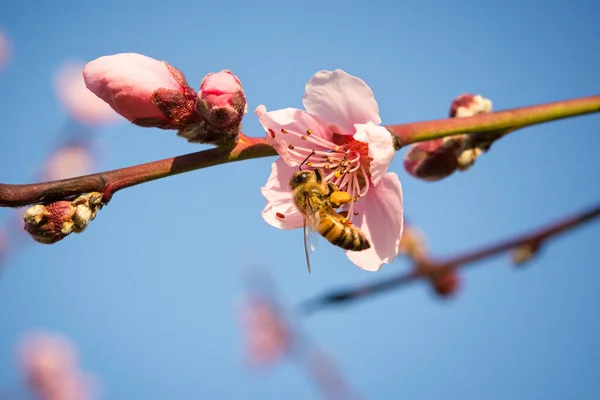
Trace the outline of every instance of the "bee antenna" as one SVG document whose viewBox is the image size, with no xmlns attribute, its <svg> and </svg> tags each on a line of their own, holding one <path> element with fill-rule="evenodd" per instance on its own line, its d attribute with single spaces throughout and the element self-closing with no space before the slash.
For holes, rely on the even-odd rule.
<svg viewBox="0 0 600 400">
<path fill-rule="evenodd" d="M 300 171 L 302 171 L 302 166 L 307 162 L 309 158 L 315 154 L 315 150 L 313 149 L 312 151 L 300 165 L 299 168 Z"/>
</svg>

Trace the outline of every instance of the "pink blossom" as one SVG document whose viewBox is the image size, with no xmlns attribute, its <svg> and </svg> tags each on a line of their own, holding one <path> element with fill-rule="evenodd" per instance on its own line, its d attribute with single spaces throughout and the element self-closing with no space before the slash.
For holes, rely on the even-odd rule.
<svg viewBox="0 0 600 400">
<path fill-rule="evenodd" d="M 291 344 L 291 334 L 285 323 L 269 301 L 262 298 L 257 297 L 249 300 L 244 306 L 242 310 L 242 321 L 247 339 L 247 360 L 254 365 L 262 365 L 271 364 L 283 358 L 287 353 Z"/>
<path fill-rule="evenodd" d="M 281 156 L 272 166 L 272 172 L 262 192 L 268 202 L 262 214 L 266 222 L 280 229 L 294 229 L 303 227 L 303 217 L 293 202 L 289 181 L 302 162 L 315 151 L 303 168 L 310 169 L 319 168 L 323 173 L 325 181 L 336 184 L 341 190 L 349 193 L 355 200 L 344 206 L 351 223 L 365 234 L 371 244 L 371 248 L 361 251 L 346 251 L 348 258 L 360 268 L 371 271 L 377 271 L 383 263 L 390 263 L 398 253 L 403 226 L 402 190 L 397 174 L 386 171 L 395 154 L 391 133 L 381 124 L 378 107 L 371 90 L 365 82 L 341 70 L 317 72 L 307 83 L 303 103 L 306 111 L 290 108 L 269 112 L 261 105 L 255 111 L 267 133 L 267 139 Z"/>
<path fill-rule="evenodd" d="M 42 400 L 87 400 L 93 398 L 92 387 L 93 381 L 91 377 L 83 373 L 79 368 L 76 352 L 71 344 L 67 339 L 53 334 L 43 333 L 29 334 L 22 339 L 19 350 L 20 363 L 28 382 L 35 393 Z"/>
<path fill-rule="evenodd" d="M 43 170 L 45 180 L 59 180 L 89 174 L 93 167 L 94 161 L 90 152 L 85 146 L 77 144 L 71 144 L 61 148 L 51 155 Z M 112 109 L 108 108 L 113 112 Z"/>
<path fill-rule="evenodd" d="M 184 75 L 177 69 L 164 62 L 137 53 L 123 53 L 114 55 L 101 57 L 86 64 L 83 72 L 86 85 L 90 90 L 107 103 L 116 111 L 133 123 L 143 126 L 153 126 L 165 129 L 173 129 L 185 123 L 186 119 L 195 116 L 196 110 L 197 95 L 193 89 L 189 87 Z"/>
<path fill-rule="evenodd" d="M 83 72 L 84 64 L 70 61 L 60 66 L 55 75 L 54 82 L 56 94 L 70 116 L 76 120 L 84 123 L 93 124 L 101 124 L 113 122 L 120 120 L 119 115 L 106 103 L 99 98 L 86 87 L 83 77 Z"/>
<path fill-rule="evenodd" d="M 2 69 L 8 65 L 10 57 L 10 48 L 9 41 L 5 34 L 4 35 L 2 31 L 0 31 L 0 69 Z"/>
</svg>

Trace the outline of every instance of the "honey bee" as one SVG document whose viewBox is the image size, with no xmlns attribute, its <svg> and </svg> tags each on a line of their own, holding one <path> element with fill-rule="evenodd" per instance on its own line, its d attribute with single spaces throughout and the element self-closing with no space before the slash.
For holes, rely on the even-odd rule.
<svg viewBox="0 0 600 400">
<path fill-rule="evenodd" d="M 346 219 L 345 212 L 339 213 L 335 210 L 352 200 L 350 194 L 341 190 L 334 184 L 324 182 L 322 173 L 318 168 L 311 171 L 307 170 L 296 172 L 290 180 L 289 184 L 293 192 L 293 197 L 295 204 L 304 217 L 304 245 L 309 274 L 311 270 L 309 258 L 308 240 L 309 234 L 307 228 L 318 233 L 324 237 L 331 243 L 346 250 L 361 251 L 370 248 L 370 244 L 364 233 L 354 226 Z"/>
</svg>

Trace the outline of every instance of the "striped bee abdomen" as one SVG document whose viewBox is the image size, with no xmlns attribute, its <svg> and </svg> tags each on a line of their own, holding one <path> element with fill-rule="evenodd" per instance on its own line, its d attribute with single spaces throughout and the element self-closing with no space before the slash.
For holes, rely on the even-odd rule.
<svg viewBox="0 0 600 400">
<path fill-rule="evenodd" d="M 344 217 L 333 210 L 328 210 L 331 212 L 322 212 L 320 216 L 318 226 L 317 228 L 319 233 L 331 243 L 346 250 L 359 251 L 370 248 L 370 243 L 362 231 L 348 223 Z"/>
</svg>

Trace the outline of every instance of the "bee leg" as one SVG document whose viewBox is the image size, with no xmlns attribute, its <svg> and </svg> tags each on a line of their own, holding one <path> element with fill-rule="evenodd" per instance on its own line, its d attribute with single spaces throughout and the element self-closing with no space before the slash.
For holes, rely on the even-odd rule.
<svg viewBox="0 0 600 400">
<path fill-rule="evenodd" d="M 330 195 L 335 192 L 340 190 L 338 186 L 333 183 L 327 183 L 329 191 L 328 195 Z"/>
</svg>

